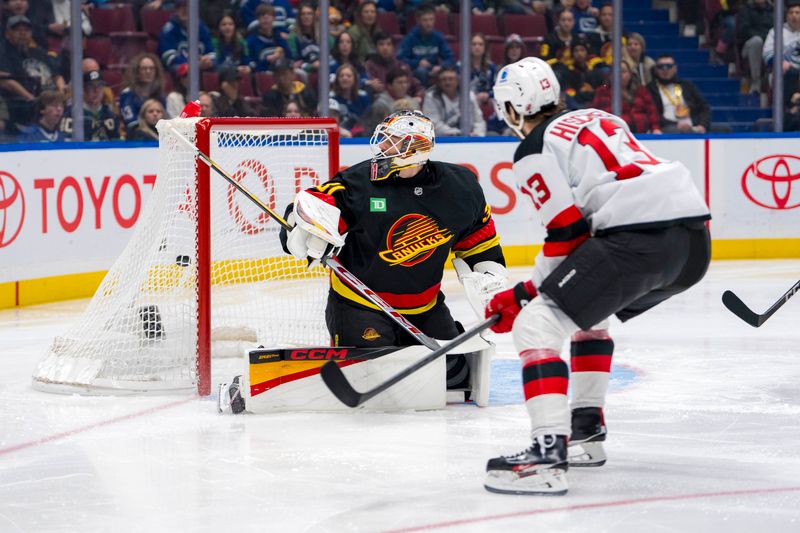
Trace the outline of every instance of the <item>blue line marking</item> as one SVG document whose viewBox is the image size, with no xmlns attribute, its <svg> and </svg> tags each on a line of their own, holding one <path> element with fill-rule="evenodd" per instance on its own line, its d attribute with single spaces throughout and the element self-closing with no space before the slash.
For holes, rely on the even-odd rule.
<svg viewBox="0 0 800 533">
<path fill-rule="evenodd" d="M 492 360 L 491 369 L 491 384 L 489 396 L 489 405 L 494 406 L 520 404 L 524 403 L 521 379 L 521 360 Z M 617 392 L 631 385 L 637 380 L 638 374 L 632 369 L 624 366 L 612 365 L 609 387 L 609 392 Z"/>
</svg>

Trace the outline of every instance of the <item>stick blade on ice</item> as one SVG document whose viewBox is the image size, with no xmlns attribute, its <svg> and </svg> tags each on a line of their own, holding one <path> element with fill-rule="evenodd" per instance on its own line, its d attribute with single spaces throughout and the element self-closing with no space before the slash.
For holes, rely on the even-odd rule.
<svg viewBox="0 0 800 533">
<path fill-rule="evenodd" d="M 722 296 L 722 302 L 731 312 L 753 327 L 759 327 L 763 322 L 762 317 L 750 310 L 743 301 L 730 290 L 726 290 Z"/>
</svg>

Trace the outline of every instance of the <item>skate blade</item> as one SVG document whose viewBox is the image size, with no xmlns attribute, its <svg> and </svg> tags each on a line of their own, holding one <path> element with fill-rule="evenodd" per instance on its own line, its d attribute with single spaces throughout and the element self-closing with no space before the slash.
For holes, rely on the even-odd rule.
<svg viewBox="0 0 800 533">
<path fill-rule="evenodd" d="M 232 414 L 232 411 L 229 393 L 228 394 L 229 384 L 227 383 L 220 383 L 218 391 L 218 395 L 217 406 L 219 414 Z"/>
<path fill-rule="evenodd" d="M 602 442 L 584 442 L 586 443 L 575 444 L 571 443 L 568 447 L 568 459 L 570 467 L 599 467 L 605 464 L 607 459 Z"/>
<path fill-rule="evenodd" d="M 553 468 L 538 471 L 537 473 L 521 477 L 516 473 L 508 471 L 489 471 L 484 482 L 484 487 L 487 491 L 504 494 L 527 495 L 542 495 L 557 496 L 566 495 L 568 488 L 565 469 Z"/>
</svg>

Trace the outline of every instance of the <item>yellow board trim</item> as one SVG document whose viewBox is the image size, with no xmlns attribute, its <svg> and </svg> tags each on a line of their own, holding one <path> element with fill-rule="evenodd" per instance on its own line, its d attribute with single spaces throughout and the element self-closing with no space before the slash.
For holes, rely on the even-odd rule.
<svg viewBox="0 0 800 533">
<path fill-rule="evenodd" d="M 107 272 L 91 272 L 19 281 L 19 305 L 31 305 L 70 299 L 85 298 L 92 297 Z M 786 238 L 788 239 L 729 239 L 712 241 L 712 258 L 716 260 L 737 259 L 761 259 L 800 258 L 800 239 Z M 508 266 L 531 266 L 542 246 L 503 246 L 503 252 Z M 0 284 L 0 309 L 16 307 L 16 282 L 5 282 Z M 302 277 L 304 265 L 298 261 L 296 273 L 289 277 Z M 222 267 L 216 274 L 222 279 L 227 269 Z M 452 268 L 448 261 L 447 268 Z M 265 264 L 271 260 L 263 260 Z"/>
</svg>

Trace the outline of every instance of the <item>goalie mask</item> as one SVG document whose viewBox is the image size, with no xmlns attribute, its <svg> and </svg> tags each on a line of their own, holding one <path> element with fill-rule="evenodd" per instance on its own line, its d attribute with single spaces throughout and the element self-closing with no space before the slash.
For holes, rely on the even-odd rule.
<svg viewBox="0 0 800 533">
<path fill-rule="evenodd" d="M 377 126 L 370 140 L 370 145 L 373 156 L 371 164 L 371 181 L 380 181 L 388 178 L 397 172 L 403 169 L 423 164 L 428 161 L 430 153 L 434 146 L 435 140 L 434 126 L 430 120 L 419 111 L 404 110 L 390 114 Z"/>
</svg>

